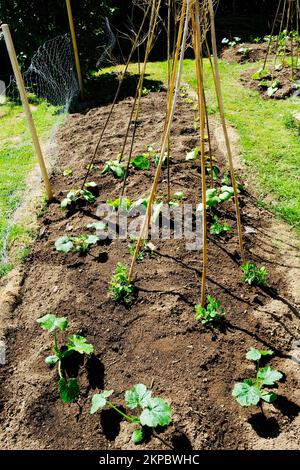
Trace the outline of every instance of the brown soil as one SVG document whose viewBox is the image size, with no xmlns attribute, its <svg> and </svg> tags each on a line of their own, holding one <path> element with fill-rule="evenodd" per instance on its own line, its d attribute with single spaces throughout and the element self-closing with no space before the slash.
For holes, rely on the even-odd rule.
<svg viewBox="0 0 300 470">
<path fill-rule="evenodd" d="M 238 44 L 233 47 L 227 47 L 222 51 L 221 56 L 222 60 L 231 63 L 235 62 L 239 63 L 254 62 L 260 61 L 265 59 L 268 49 L 268 43 L 262 43 L 258 44 L 254 43 L 244 43 L 242 44 Z M 246 55 L 238 51 L 242 48 L 249 48 L 249 54 Z"/>
<path fill-rule="evenodd" d="M 54 241 L 72 226 L 72 233 L 84 233 L 86 224 L 93 220 L 96 207 L 86 207 L 66 219 L 57 202 L 52 203 L 40 221 L 40 236 L 19 280 L 8 278 L 0 309 L 3 337 L 7 345 L 7 364 L 0 367 L 0 444 L 3 449 L 131 449 L 129 425 L 118 421 L 114 412 L 107 411 L 91 416 L 89 412 L 92 394 L 98 390 L 114 388 L 119 405 L 125 389 L 140 381 L 153 387 L 153 393 L 167 399 L 173 406 L 173 424 L 140 447 L 150 449 L 228 449 L 261 448 L 299 448 L 299 411 L 297 342 L 299 335 L 299 312 L 296 306 L 296 293 L 291 290 L 288 275 L 292 268 L 282 259 L 278 239 L 292 258 L 295 272 L 299 273 L 298 248 L 292 245 L 289 237 L 282 239 L 269 213 L 256 207 L 255 200 L 250 194 L 243 194 L 241 200 L 248 258 L 266 265 L 270 273 L 270 289 L 251 288 L 244 284 L 239 266 L 237 236 L 232 234 L 225 240 L 209 239 L 208 291 L 221 299 L 228 316 L 223 329 L 206 328 L 194 320 L 193 307 L 199 302 L 201 271 L 201 253 L 186 251 L 184 240 L 155 242 L 158 254 L 138 265 L 136 280 L 139 295 L 131 307 L 116 304 L 107 296 L 107 284 L 118 261 L 130 263 L 127 241 L 114 240 L 110 245 L 94 248 L 93 253 L 97 258 L 58 254 L 54 249 Z M 82 391 L 80 405 L 63 405 L 57 391 L 57 372 L 44 366 L 44 358 L 50 352 L 51 338 L 39 328 L 36 319 L 49 312 L 65 316 L 70 320 L 70 332 L 83 333 L 95 348 L 95 355 L 85 360 L 80 368 L 78 377 Z M 110 107 L 102 107 L 83 114 L 72 114 L 57 135 L 60 157 L 52 182 L 58 199 L 62 199 L 68 189 L 79 187 L 94 146 Z M 256 409 L 241 409 L 230 395 L 235 381 L 253 375 L 253 366 L 243 358 L 251 346 L 274 349 L 275 355 L 270 364 L 287 374 L 278 389 L 279 398 L 275 405 L 265 405 L 265 416 Z M 172 136 L 172 161 L 171 174 L 174 191 L 184 190 L 190 202 L 199 201 L 200 175 L 198 163 L 185 163 L 185 153 L 196 146 L 199 138 L 193 126 L 194 112 L 183 98 L 178 106 Z M 100 184 L 99 203 L 118 196 L 122 184 L 110 175 L 101 176 L 99 170 L 106 160 L 117 155 L 121 148 L 132 100 L 126 99 L 116 105 L 112 122 L 101 147 L 91 179 Z M 143 99 L 141 117 L 134 152 L 144 151 L 146 146 L 160 142 L 164 121 L 166 93 L 152 93 Z M 127 195 L 134 200 L 147 195 L 154 173 L 154 168 L 147 172 L 131 171 Z M 233 205 L 227 202 L 219 214 L 236 228 Z M 223 154 L 214 137 L 213 146 L 224 172 Z M 68 167 L 74 171 L 73 177 L 63 178 L 62 171 Z M 161 195 L 166 193 L 165 173 L 160 187 Z M 217 125 L 212 123 L 214 134 Z"/>
<path fill-rule="evenodd" d="M 252 79 L 253 74 L 258 71 L 257 69 L 253 69 L 245 71 L 241 74 L 241 81 L 244 86 L 254 89 L 260 92 L 264 99 L 285 99 L 293 95 L 297 90 L 297 89 L 293 80 L 300 80 L 300 69 L 294 71 L 294 76 L 292 79 L 292 71 L 290 67 L 285 67 L 278 71 L 271 72 L 268 76 L 261 80 L 256 80 Z M 279 88 L 273 96 L 269 97 L 267 92 L 268 86 L 270 86 L 276 81 L 280 82 Z M 267 67 L 267 70 L 271 70 L 271 67 Z M 266 81 L 266 84 L 262 83 Z"/>
</svg>

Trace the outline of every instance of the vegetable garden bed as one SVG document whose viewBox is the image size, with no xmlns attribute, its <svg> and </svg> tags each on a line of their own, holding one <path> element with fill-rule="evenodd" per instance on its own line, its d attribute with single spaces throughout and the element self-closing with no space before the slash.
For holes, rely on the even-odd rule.
<svg viewBox="0 0 300 470">
<path fill-rule="evenodd" d="M 100 391 L 114 389 L 114 404 L 124 407 L 123 395 L 133 384 L 144 383 L 173 407 L 172 425 L 148 435 L 142 447 L 150 449 L 190 449 L 299 448 L 299 362 L 292 351 L 299 336 L 299 314 L 287 275 L 291 269 L 283 258 L 277 242 L 280 234 L 274 232 L 272 215 L 256 206 L 254 197 L 245 191 L 241 195 L 243 224 L 246 229 L 246 249 L 248 258 L 267 267 L 269 274 L 269 287 L 251 287 L 244 283 L 239 261 L 233 201 L 222 204 L 218 210 L 218 218 L 235 229 L 222 237 L 210 235 L 209 240 L 208 291 L 222 301 L 226 316 L 221 327 L 206 326 L 195 320 L 194 306 L 199 302 L 201 274 L 201 257 L 198 251 L 187 251 L 184 240 L 154 240 L 155 251 L 136 266 L 137 297 L 130 306 L 113 303 L 107 292 L 108 284 L 118 262 L 128 265 L 131 260 L 127 240 L 115 240 L 91 248 L 91 255 L 81 256 L 77 253 L 62 254 L 55 250 L 55 241 L 64 235 L 88 234 L 87 225 L 98 221 L 95 215 L 97 204 L 119 196 L 122 184 L 111 172 L 100 175 L 106 161 L 115 159 L 122 145 L 132 100 L 126 99 L 116 105 L 112 122 L 102 144 L 90 176 L 98 185 L 100 191 L 95 203 L 82 207 L 66 218 L 59 205 L 69 190 L 80 187 L 99 132 L 109 111 L 109 107 L 95 108 L 84 114 L 72 114 L 57 135 L 61 159 L 53 177 L 56 199 L 42 217 L 40 233 L 31 257 L 25 265 L 20 290 L 10 303 L 6 297 L 8 308 L 3 319 L 7 349 L 7 365 L 0 369 L 1 379 L 0 424 L 5 433 L 0 438 L 2 449 L 123 449 L 136 448 L 130 439 L 132 424 L 120 420 L 114 409 L 104 410 L 99 414 L 90 414 L 92 396 Z M 84 336 L 94 346 L 94 353 L 87 358 L 74 354 L 65 366 L 69 376 L 78 377 L 81 393 L 78 403 L 67 405 L 60 400 L 57 384 L 57 369 L 47 369 L 43 360 L 51 352 L 52 338 L 41 329 L 36 320 L 49 312 L 68 319 L 70 331 Z M 187 200 L 195 204 L 200 202 L 200 162 L 186 160 L 186 154 L 198 145 L 199 135 L 194 126 L 195 110 L 181 97 L 176 113 L 172 133 L 171 172 L 172 188 L 178 192 L 183 191 Z M 258 407 L 241 408 L 231 395 L 234 383 L 255 375 L 255 366 L 244 357 L 251 347 L 275 351 L 269 363 L 284 374 L 277 391 L 279 399 L 273 404 L 264 404 L 263 413 Z M 159 146 L 164 124 L 166 93 L 151 93 L 143 98 L 141 116 L 136 135 L 134 155 L 145 152 L 148 145 Z M 154 162 L 148 171 L 130 170 L 126 196 L 134 201 L 147 196 L 155 170 Z M 221 179 L 226 174 L 222 153 L 213 137 L 213 151 L 220 163 Z M 167 187 L 164 173 L 160 187 L 160 196 L 166 195 Z M 217 124 L 212 122 L 213 133 L 217 132 Z M 295 247 L 285 246 L 293 254 Z"/>
</svg>

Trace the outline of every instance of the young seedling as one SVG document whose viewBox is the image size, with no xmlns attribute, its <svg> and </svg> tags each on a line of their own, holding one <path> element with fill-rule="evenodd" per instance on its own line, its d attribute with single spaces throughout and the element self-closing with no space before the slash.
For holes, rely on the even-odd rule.
<svg viewBox="0 0 300 470">
<path fill-rule="evenodd" d="M 132 166 L 136 169 L 141 170 L 149 170 L 150 167 L 149 154 L 145 153 L 137 156 L 131 161 Z"/>
<path fill-rule="evenodd" d="M 265 79 L 270 77 L 270 75 L 268 71 L 266 69 L 260 68 L 259 70 L 252 75 L 252 79 L 255 80 L 260 80 Z"/>
<path fill-rule="evenodd" d="M 100 221 L 101 222 L 95 222 L 87 225 L 87 227 L 89 230 L 98 232 L 99 231 L 106 231 L 107 229 L 107 224 L 104 223 Z"/>
<path fill-rule="evenodd" d="M 228 224 L 227 223 L 221 224 L 219 222 L 219 218 L 216 216 L 214 216 L 214 223 L 211 225 L 210 230 L 210 234 L 213 235 L 222 235 L 232 231 L 232 227 Z"/>
<path fill-rule="evenodd" d="M 63 172 L 63 176 L 66 177 L 71 176 L 73 174 L 73 170 L 69 169 L 65 169 Z"/>
<path fill-rule="evenodd" d="M 268 284 L 267 280 L 268 276 L 268 272 L 266 268 L 265 267 L 261 267 L 259 268 L 255 263 L 247 262 L 241 266 L 241 268 L 244 273 L 244 282 L 248 283 L 250 286 L 255 285 L 263 286 L 267 286 Z"/>
<path fill-rule="evenodd" d="M 58 252 L 67 253 L 72 251 L 77 252 L 81 254 L 85 254 L 89 252 L 92 246 L 96 245 L 100 240 L 98 236 L 92 235 L 80 235 L 82 236 L 74 237 L 64 236 L 59 238 L 55 243 L 55 247 Z"/>
<path fill-rule="evenodd" d="M 185 198 L 185 193 L 182 191 L 178 191 L 173 194 L 172 199 L 174 201 L 183 201 Z"/>
<path fill-rule="evenodd" d="M 273 97 L 279 89 L 281 86 L 281 82 L 277 80 L 276 80 L 268 87 L 267 92 L 268 97 Z"/>
<path fill-rule="evenodd" d="M 92 203 L 96 201 L 95 193 L 97 192 L 98 188 L 97 184 L 93 182 L 85 183 L 84 189 L 72 190 L 67 194 L 66 198 L 62 201 L 60 205 L 61 209 L 70 209 L 77 206 L 78 204 L 87 203 Z"/>
<path fill-rule="evenodd" d="M 238 49 L 238 53 L 242 55 L 243 59 L 249 59 L 251 50 L 249 49 L 251 48 L 245 47 L 244 46 Z"/>
<path fill-rule="evenodd" d="M 124 179 L 126 171 L 122 163 L 119 163 L 118 160 L 109 160 L 105 165 L 103 170 L 102 173 L 103 174 L 107 173 L 112 172 L 115 177 L 120 179 Z"/>
<path fill-rule="evenodd" d="M 220 190 L 219 191 L 215 188 L 209 189 L 206 191 L 206 206 L 207 210 L 223 202 L 229 201 L 233 197 L 234 193 L 234 191 L 232 187 L 228 186 L 222 186 Z M 198 210 L 202 211 L 203 205 L 202 207 L 202 203 L 201 202 L 198 206 Z"/>
<path fill-rule="evenodd" d="M 195 148 L 189 152 L 186 153 L 186 161 L 192 161 L 196 160 L 199 154 L 199 147 L 197 147 Z"/>
<path fill-rule="evenodd" d="M 147 247 L 147 240 L 143 240 L 142 243 L 142 245 L 139 252 L 137 256 L 137 262 L 142 262 L 144 259 L 145 255 L 145 251 Z M 133 236 L 130 237 L 130 242 L 128 245 L 129 251 L 131 256 L 133 256 L 134 255 L 137 241 L 137 238 Z"/>
<path fill-rule="evenodd" d="M 129 212 L 132 204 L 131 200 L 128 198 L 122 197 L 124 198 L 118 198 L 114 200 L 110 199 L 107 200 L 106 203 L 107 204 L 120 211 L 125 213 Z"/>
<path fill-rule="evenodd" d="M 71 403 L 77 401 L 80 393 L 79 385 L 76 378 L 66 378 L 66 374 L 63 370 L 63 360 L 71 355 L 75 351 L 81 354 L 85 354 L 89 355 L 94 352 L 93 346 L 87 342 L 86 338 L 75 334 L 68 337 L 67 344 L 59 346 L 58 342 L 57 331 L 64 332 L 68 326 L 68 322 L 66 318 L 62 317 L 57 317 L 52 314 L 47 314 L 37 320 L 43 330 L 47 330 L 49 333 L 53 333 L 54 340 L 54 344 L 52 347 L 52 355 L 46 357 L 45 362 L 48 366 L 52 366 L 56 365 L 59 377 L 58 386 L 60 397 L 64 403 Z"/>
<path fill-rule="evenodd" d="M 118 263 L 116 268 L 115 273 L 111 278 L 108 290 L 113 300 L 117 302 L 128 304 L 132 303 L 135 288 L 133 283 L 129 282 L 128 273 L 128 268 L 122 264 Z"/>
<path fill-rule="evenodd" d="M 200 305 L 196 305 L 195 308 L 196 313 L 195 320 L 201 320 L 204 325 L 211 323 L 218 323 L 224 319 L 225 315 L 224 310 L 221 305 L 221 301 L 217 299 L 212 296 L 208 295 L 207 298 L 207 303 L 205 308 Z"/>
<path fill-rule="evenodd" d="M 157 397 L 152 397 L 152 392 L 143 384 L 137 384 L 125 392 L 125 403 L 130 410 L 137 410 L 137 414 L 133 416 L 123 412 L 108 399 L 113 394 L 114 390 L 105 391 L 100 394 L 95 394 L 92 399 L 91 414 L 93 414 L 102 409 L 106 406 L 114 410 L 135 427 L 131 437 L 133 442 L 137 444 L 141 443 L 144 439 L 144 428 L 147 427 L 154 429 L 159 426 L 162 427 L 168 426 L 172 420 L 172 407 L 164 400 Z"/>
<path fill-rule="evenodd" d="M 264 390 L 264 386 L 273 386 L 283 377 L 282 373 L 268 366 L 260 367 L 260 361 L 262 357 L 273 355 L 273 350 L 259 350 L 252 347 L 246 355 L 246 359 L 251 360 L 256 362 L 256 379 L 249 378 L 235 384 L 232 393 L 233 396 L 241 406 L 257 406 L 262 400 L 266 402 L 271 403 L 275 401 L 277 397 L 275 393 Z"/>
</svg>

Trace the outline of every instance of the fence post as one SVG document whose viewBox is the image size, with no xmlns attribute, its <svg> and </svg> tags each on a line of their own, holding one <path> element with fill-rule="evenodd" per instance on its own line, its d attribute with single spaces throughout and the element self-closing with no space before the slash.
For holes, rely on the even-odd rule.
<svg viewBox="0 0 300 470">
<path fill-rule="evenodd" d="M 47 171 L 43 155 L 31 111 L 23 79 L 14 46 L 9 27 L 6 23 L 1 26 L 3 32 L 6 45 L 15 77 L 19 91 L 23 107 L 28 123 L 32 138 L 32 139 L 37 156 L 47 193 L 50 202 L 53 198 L 53 194 L 51 185 Z"/>
<path fill-rule="evenodd" d="M 78 50 L 76 35 L 72 11 L 71 0 L 66 0 L 66 4 L 67 8 L 69 23 L 71 35 L 73 47 L 75 62 L 77 73 L 80 89 L 81 95 L 82 100 L 84 96 L 83 86 L 83 82 L 80 63 L 79 55 Z"/>
</svg>

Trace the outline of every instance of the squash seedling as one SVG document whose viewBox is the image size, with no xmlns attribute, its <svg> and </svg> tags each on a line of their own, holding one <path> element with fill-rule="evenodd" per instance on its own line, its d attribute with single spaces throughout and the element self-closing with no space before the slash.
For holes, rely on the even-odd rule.
<svg viewBox="0 0 300 470">
<path fill-rule="evenodd" d="M 211 225 L 210 230 L 210 234 L 213 235 L 217 235 L 217 236 L 225 234 L 231 231 L 232 231 L 232 227 L 228 224 L 226 223 L 222 223 L 224 224 L 219 223 L 219 218 L 216 216 L 214 216 L 214 223 Z"/>
<path fill-rule="evenodd" d="M 63 176 L 66 177 L 71 176 L 73 174 L 73 170 L 69 169 L 65 169 L 63 172 Z"/>
<path fill-rule="evenodd" d="M 264 267 L 258 267 L 255 263 L 249 262 L 242 264 L 241 268 L 244 273 L 244 282 L 248 283 L 250 286 L 254 285 L 263 286 L 267 286 L 268 284 L 267 280 L 268 278 L 268 272 L 266 268 Z"/>
<path fill-rule="evenodd" d="M 265 79 L 270 77 L 270 73 L 266 69 L 260 68 L 259 70 L 252 75 L 252 79 L 255 80 L 260 80 Z"/>
<path fill-rule="evenodd" d="M 120 179 L 124 179 L 126 171 L 125 170 L 124 166 L 116 160 L 109 160 L 109 161 L 105 163 L 104 170 L 103 168 L 102 174 L 105 174 L 111 172 L 115 177 Z"/>
<path fill-rule="evenodd" d="M 63 317 L 58 317 L 52 314 L 47 314 L 37 320 L 42 329 L 46 330 L 50 333 L 53 333 L 54 340 L 54 344 L 52 347 L 52 355 L 46 357 L 45 362 L 48 366 L 52 366 L 56 365 L 59 377 L 58 386 L 60 397 L 64 403 L 71 403 L 77 401 L 80 393 L 79 385 L 76 378 L 66 378 L 62 365 L 63 359 L 68 357 L 75 351 L 81 354 L 85 354 L 89 355 L 94 352 L 94 347 L 82 336 L 74 334 L 68 337 L 68 341 L 66 345 L 59 346 L 58 342 L 57 331 L 64 332 L 68 326 L 68 320 Z"/>
<path fill-rule="evenodd" d="M 61 209 L 70 209 L 75 208 L 78 204 L 87 203 L 92 203 L 96 201 L 96 197 L 98 193 L 98 188 L 97 184 L 93 182 L 85 183 L 84 189 L 75 190 L 71 190 L 63 200 L 60 205 Z"/>
<path fill-rule="evenodd" d="M 195 308 L 196 313 L 195 318 L 197 320 L 201 320 L 202 324 L 207 325 L 205 324 L 212 323 L 219 323 L 224 319 L 225 315 L 224 309 L 222 307 L 221 301 L 217 299 L 212 296 L 208 295 L 207 300 L 206 307 L 202 307 L 201 305 L 196 305 Z"/>
<path fill-rule="evenodd" d="M 112 275 L 109 285 L 108 290 L 113 300 L 116 302 L 124 303 L 128 305 L 132 302 L 135 289 L 134 284 L 129 281 L 128 272 L 128 268 L 122 264 L 118 262 L 114 275 Z"/>
<path fill-rule="evenodd" d="M 131 162 L 132 166 L 136 169 L 141 170 L 149 170 L 150 167 L 149 154 L 145 153 L 143 154 L 137 155 Z"/>
<path fill-rule="evenodd" d="M 148 427 L 154 429 L 159 426 L 164 427 L 169 425 L 172 420 L 172 407 L 164 400 L 157 397 L 152 397 L 152 392 L 143 384 L 137 384 L 125 392 L 125 403 L 130 410 L 137 409 L 137 415 L 133 416 L 123 412 L 108 399 L 113 394 L 114 390 L 105 391 L 100 394 L 95 394 L 92 399 L 91 414 L 93 414 L 102 409 L 106 406 L 114 410 L 122 416 L 127 421 L 137 428 L 132 432 L 132 441 L 136 444 L 141 443 L 144 439 L 144 427 Z"/>
<path fill-rule="evenodd" d="M 106 202 L 107 205 L 109 205 L 118 210 L 125 213 L 129 212 L 132 205 L 131 199 L 123 197 L 122 198 L 118 198 L 114 200 L 110 199 L 109 198 Z"/>
<path fill-rule="evenodd" d="M 272 350 L 259 350 L 253 347 L 246 353 L 246 359 L 251 360 L 256 362 L 256 375 L 255 379 L 249 378 L 235 384 L 231 394 L 241 406 L 254 406 L 259 404 L 262 400 L 266 402 L 271 403 L 275 401 L 277 397 L 275 393 L 264 390 L 264 386 L 274 386 L 283 376 L 283 374 L 275 369 L 273 369 L 268 366 L 260 367 L 260 361 L 262 357 L 274 355 Z"/>
<path fill-rule="evenodd" d="M 273 97 L 280 88 L 281 86 L 281 82 L 279 80 L 275 80 L 271 85 L 271 86 L 268 87 L 267 92 L 268 97 Z"/>
<path fill-rule="evenodd" d="M 192 150 L 186 153 L 186 157 L 185 158 L 186 161 L 191 161 L 196 160 L 199 154 L 199 147 L 197 147 Z"/>
<path fill-rule="evenodd" d="M 220 190 L 216 188 L 208 189 L 206 192 L 206 206 L 207 210 L 223 202 L 225 202 L 231 200 L 234 195 L 234 191 L 232 187 L 228 186 L 222 186 Z M 198 206 L 198 210 L 202 211 L 203 207 L 202 203 L 201 202 Z"/>
<path fill-rule="evenodd" d="M 82 236 L 75 237 L 63 236 L 56 240 L 55 245 L 56 251 L 64 253 L 68 253 L 72 251 L 77 252 L 81 254 L 84 254 L 89 252 L 92 246 L 96 245 L 100 241 L 99 237 L 95 235 L 80 235 Z"/>
</svg>

